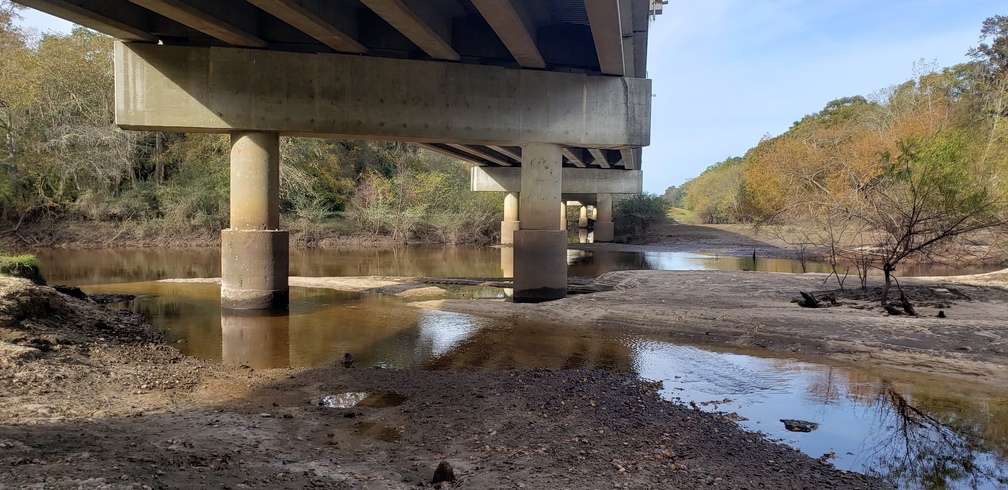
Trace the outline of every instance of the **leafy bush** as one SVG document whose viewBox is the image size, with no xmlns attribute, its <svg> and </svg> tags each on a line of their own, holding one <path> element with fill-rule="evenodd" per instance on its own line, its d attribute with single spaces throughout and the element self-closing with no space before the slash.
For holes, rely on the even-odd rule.
<svg viewBox="0 0 1008 490">
<path fill-rule="evenodd" d="M 643 237 L 651 226 L 663 222 L 667 219 L 666 208 L 666 202 L 663 196 L 650 193 L 642 193 L 623 199 L 615 204 L 613 212 L 613 218 L 617 228 L 616 234 L 628 234 L 635 238 Z"/>
</svg>

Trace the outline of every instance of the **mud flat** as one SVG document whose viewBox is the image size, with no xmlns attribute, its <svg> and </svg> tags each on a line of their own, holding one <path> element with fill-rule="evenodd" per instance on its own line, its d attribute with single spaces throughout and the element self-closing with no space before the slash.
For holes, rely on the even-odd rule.
<svg viewBox="0 0 1008 490">
<path fill-rule="evenodd" d="M 0 487 L 89 488 L 406 488 L 428 485 L 439 461 L 449 461 L 457 477 L 453 488 L 695 488 L 703 484 L 721 488 L 887 488 L 882 482 L 857 473 L 838 471 L 829 464 L 745 431 L 722 417 L 661 400 L 654 386 L 623 372 L 546 370 L 474 372 L 342 368 L 254 370 L 243 366 L 224 366 L 184 356 L 162 342 L 139 317 L 125 311 L 115 311 L 16 279 L 0 278 L 0 466 Z"/>
<path fill-rule="evenodd" d="M 825 274 L 798 274 L 737 271 L 622 271 L 603 274 L 594 283 L 614 290 L 533 305 L 493 301 L 438 300 L 413 303 L 417 306 L 502 318 L 518 318 L 557 324 L 593 325 L 604 328 L 660 331 L 692 344 L 724 344 L 788 352 L 966 378 L 1003 387 L 1008 385 L 1008 288 L 1008 273 L 936 278 L 905 278 L 900 281 L 918 316 L 888 314 L 879 303 L 881 278 L 874 278 L 866 291 L 856 287 L 840 292 Z M 833 296 L 836 305 L 825 299 L 823 308 L 804 308 L 797 305 L 802 290 L 822 298 Z"/>
</svg>

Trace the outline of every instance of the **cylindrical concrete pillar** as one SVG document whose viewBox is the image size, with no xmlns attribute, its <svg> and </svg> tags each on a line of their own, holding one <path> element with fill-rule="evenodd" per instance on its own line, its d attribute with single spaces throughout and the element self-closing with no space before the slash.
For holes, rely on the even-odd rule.
<svg viewBox="0 0 1008 490">
<path fill-rule="evenodd" d="M 604 193 L 599 193 L 597 197 L 595 209 L 596 209 L 596 220 L 594 224 L 594 242 L 610 242 L 614 240 L 614 225 L 612 221 L 612 204 L 613 206 L 612 194 Z"/>
<path fill-rule="evenodd" d="M 505 196 L 504 205 L 504 219 L 501 224 L 501 245 L 513 245 L 514 239 L 512 234 L 520 228 L 519 215 L 519 197 L 518 193 L 509 193 Z"/>
<path fill-rule="evenodd" d="M 284 309 L 288 308 L 289 240 L 287 232 L 279 230 L 279 135 L 271 132 L 234 132 L 231 137 L 231 148 L 230 228 L 221 232 L 222 274 L 221 301 L 223 308 L 248 310 L 255 309 Z"/>
<path fill-rule="evenodd" d="M 567 231 L 567 204 L 561 200 L 559 211 L 560 209 L 559 216 L 560 220 L 559 222 L 560 230 Z"/>
<path fill-rule="evenodd" d="M 559 145 L 547 144 L 523 144 L 521 175 L 521 194 L 520 203 L 521 229 L 514 233 L 514 302 L 541 302 L 565 297 L 567 292 L 566 232 L 557 229 L 555 212 L 561 204 L 562 178 L 562 149 Z"/>
<path fill-rule="evenodd" d="M 579 228 L 588 228 L 588 206 L 582 205 L 579 212 L 579 220 L 578 224 Z"/>
</svg>

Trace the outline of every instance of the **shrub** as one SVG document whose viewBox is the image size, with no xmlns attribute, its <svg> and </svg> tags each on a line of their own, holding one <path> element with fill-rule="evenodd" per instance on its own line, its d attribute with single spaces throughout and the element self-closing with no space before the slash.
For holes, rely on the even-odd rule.
<svg viewBox="0 0 1008 490">
<path fill-rule="evenodd" d="M 0 275 L 3 275 L 26 278 L 31 280 L 37 284 L 44 285 L 45 281 L 41 274 L 39 261 L 34 255 L 26 254 L 13 256 L 5 255 L 0 255 Z"/>
<path fill-rule="evenodd" d="M 652 225 L 662 223 L 667 219 L 666 208 L 666 202 L 663 196 L 650 193 L 642 193 L 624 199 L 616 203 L 613 212 L 613 217 L 617 227 L 617 234 L 629 234 L 634 238 L 642 238 Z"/>
</svg>

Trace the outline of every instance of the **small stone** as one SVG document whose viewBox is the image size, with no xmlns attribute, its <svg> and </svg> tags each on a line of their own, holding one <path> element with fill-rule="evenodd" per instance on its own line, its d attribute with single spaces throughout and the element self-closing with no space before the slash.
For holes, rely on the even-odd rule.
<svg viewBox="0 0 1008 490">
<path fill-rule="evenodd" d="M 780 420 L 788 431 L 797 432 L 811 432 L 818 429 L 819 425 L 820 424 L 803 420 L 789 419 L 780 419 Z"/>
<path fill-rule="evenodd" d="M 441 461 L 435 471 L 431 483 L 435 484 L 443 482 L 452 482 L 456 480 L 452 466 L 446 461 Z"/>
</svg>

